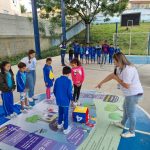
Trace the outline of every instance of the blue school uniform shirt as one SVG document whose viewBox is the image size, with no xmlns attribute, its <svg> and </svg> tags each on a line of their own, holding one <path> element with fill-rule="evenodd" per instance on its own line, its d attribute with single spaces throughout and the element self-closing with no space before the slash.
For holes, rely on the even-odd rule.
<svg viewBox="0 0 150 150">
<path fill-rule="evenodd" d="M 109 55 L 112 55 L 110 56 L 114 55 L 115 51 L 114 47 L 109 47 Z"/>
<path fill-rule="evenodd" d="M 85 52 L 86 56 L 89 56 L 90 54 L 90 47 L 85 47 Z"/>
<path fill-rule="evenodd" d="M 49 87 L 52 87 L 53 86 L 54 78 L 52 66 L 48 66 L 46 63 L 43 69 L 44 81 L 44 82 L 48 84 L 45 86 Z"/>
<path fill-rule="evenodd" d="M 115 51 L 115 53 L 117 53 L 121 52 L 120 48 L 116 48 Z"/>
<path fill-rule="evenodd" d="M 95 47 L 97 52 L 97 56 L 101 56 L 102 49 L 99 45 Z"/>
<path fill-rule="evenodd" d="M 74 44 L 73 46 L 74 52 L 75 54 L 79 54 L 80 52 L 80 46 L 78 44 Z"/>
<path fill-rule="evenodd" d="M 83 55 L 84 53 L 84 47 L 80 47 L 80 55 Z"/>
<path fill-rule="evenodd" d="M 95 57 L 96 53 L 96 48 L 94 47 L 92 47 L 92 52 L 91 52 L 93 57 Z"/>
<path fill-rule="evenodd" d="M 7 72 L 6 75 L 7 84 L 10 89 L 11 89 L 13 85 L 12 76 L 10 72 Z"/>
<path fill-rule="evenodd" d="M 54 94 L 56 98 L 56 102 L 58 106 L 67 107 L 69 107 L 70 103 L 70 100 L 73 100 L 72 91 L 72 84 L 71 80 L 67 77 L 66 76 L 62 76 L 58 78 L 57 78 L 54 85 Z"/>
<path fill-rule="evenodd" d="M 17 92 L 24 92 L 26 85 L 26 74 L 27 76 L 26 72 L 22 72 L 18 71 L 16 77 L 17 88 Z"/>
</svg>

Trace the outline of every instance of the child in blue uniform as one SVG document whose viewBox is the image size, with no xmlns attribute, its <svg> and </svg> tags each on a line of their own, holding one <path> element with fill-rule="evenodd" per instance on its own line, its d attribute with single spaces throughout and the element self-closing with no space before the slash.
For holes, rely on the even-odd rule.
<svg viewBox="0 0 150 150">
<path fill-rule="evenodd" d="M 87 44 L 85 48 L 85 54 L 86 64 L 89 64 L 90 51 L 90 46 Z"/>
<path fill-rule="evenodd" d="M 101 58 L 102 49 L 101 45 L 97 44 L 95 48 L 96 48 L 97 58 L 97 64 L 100 64 Z"/>
<path fill-rule="evenodd" d="M 73 45 L 74 53 L 74 57 L 78 59 L 79 59 L 80 47 L 78 43 L 76 41 Z"/>
<path fill-rule="evenodd" d="M 58 107 L 59 111 L 58 112 L 58 129 L 64 128 L 63 132 L 65 133 L 63 134 L 68 134 L 71 130 L 71 129 L 68 125 L 68 120 L 70 100 L 73 100 L 72 91 L 72 83 L 70 79 L 68 77 L 70 76 L 71 72 L 71 68 L 67 66 L 65 68 L 64 66 L 62 73 L 64 74 L 61 77 L 57 78 L 55 83 L 54 86 L 54 94 L 56 98 L 56 100 Z"/>
<path fill-rule="evenodd" d="M 25 113 L 28 111 L 26 110 L 32 108 L 33 107 L 29 106 L 27 95 L 26 82 L 27 75 L 26 71 L 27 67 L 26 69 L 26 64 L 22 62 L 21 61 L 18 65 L 19 71 L 17 73 L 16 78 L 17 88 L 17 92 L 21 93 L 20 94 L 21 108 L 21 112 Z"/>
<path fill-rule="evenodd" d="M 46 63 L 43 69 L 43 72 L 44 80 L 46 88 L 46 92 L 47 100 L 50 100 L 51 96 L 51 87 L 53 86 L 54 78 L 53 70 L 51 65 L 52 61 L 52 59 L 51 58 L 47 58 L 46 61 Z"/>
<path fill-rule="evenodd" d="M 119 46 L 118 44 L 115 50 L 115 53 L 117 53 L 121 52 L 121 48 L 120 50 Z"/>
<path fill-rule="evenodd" d="M 82 44 L 80 46 L 80 60 L 83 65 L 84 52 L 84 48 Z"/>
<path fill-rule="evenodd" d="M 73 48 L 70 48 L 69 53 L 69 61 L 71 62 L 73 58 L 73 54 L 74 54 Z"/>
<path fill-rule="evenodd" d="M 5 115 L 8 119 L 10 119 L 17 116 L 17 115 L 14 111 L 14 105 L 13 107 L 14 103 L 13 92 L 14 91 L 16 87 L 14 79 L 14 75 L 11 69 L 11 64 L 9 62 L 5 61 L 3 61 L 0 66 L 1 71 L 0 74 L 0 91 L 2 92 L 1 95 L 3 103 L 3 107 Z"/>
<path fill-rule="evenodd" d="M 94 46 L 91 46 L 91 63 L 94 61 L 95 64 L 96 56 L 96 50 Z"/>
<path fill-rule="evenodd" d="M 115 52 L 115 50 L 112 44 L 110 44 L 109 51 L 109 64 L 112 64 L 113 60 L 113 56 Z"/>
</svg>

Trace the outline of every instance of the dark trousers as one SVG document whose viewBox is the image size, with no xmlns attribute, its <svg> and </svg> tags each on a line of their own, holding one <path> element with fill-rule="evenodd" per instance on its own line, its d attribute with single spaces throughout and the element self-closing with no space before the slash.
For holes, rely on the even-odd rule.
<svg viewBox="0 0 150 150">
<path fill-rule="evenodd" d="M 74 101 L 78 101 L 79 99 L 81 89 L 82 85 L 78 87 L 77 85 L 74 85 L 74 92 L 73 97 Z"/>
<path fill-rule="evenodd" d="M 62 65 L 65 65 L 65 51 L 63 50 L 61 50 L 61 61 Z"/>
<path fill-rule="evenodd" d="M 75 53 L 74 56 L 76 59 L 79 59 L 79 54 L 77 53 Z"/>
<path fill-rule="evenodd" d="M 63 123 L 61 122 L 64 121 L 64 129 L 66 130 L 68 127 L 68 117 L 69 107 L 65 107 L 59 106 L 58 116 L 59 114 L 58 119 L 58 123 L 59 125 Z"/>
<path fill-rule="evenodd" d="M 14 111 L 14 104 L 13 93 L 11 92 L 5 92 L 1 94 L 2 99 L 3 103 L 3 107 L 5 115 L 6 116 L 11 115 Z"/>
<path fill-rule="evenodd" d="M 109 63 L 112 64 L 113 60 L 113 55 L 109 55 Z"/>
</svg>

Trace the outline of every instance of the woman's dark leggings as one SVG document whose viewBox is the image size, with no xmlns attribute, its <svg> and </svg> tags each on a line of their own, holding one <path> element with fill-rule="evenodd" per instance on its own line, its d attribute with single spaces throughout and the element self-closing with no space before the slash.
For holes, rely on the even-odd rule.
<svg viewBox="0 0 150 150">
<path fill-rule="evenodd" d="M 74 85 L 74 91 L 73 98 L 75 102 L 79 100 L 80 92 L 82 85 L 78 87 L 77 85 Z"/>
</svg>

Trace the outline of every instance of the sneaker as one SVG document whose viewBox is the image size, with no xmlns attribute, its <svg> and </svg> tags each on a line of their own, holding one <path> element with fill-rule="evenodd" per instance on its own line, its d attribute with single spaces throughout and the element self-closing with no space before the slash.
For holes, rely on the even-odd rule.
<svg viewBox="0 0 150 150">
<path fill-rule="evenodd" d="M 69 125 L 68 128 L 63 131 L 63 132 L 65 135 L 70 133 L 71 129 L 71 127 Z"/>
<path fill-rule="evenodd" d="M 127 132 L 124 133 L 123 134 L 122 132 L 121 137 L 126 138 L 128 138 L 135 137 L 135 133 Z"/>
<path fill-rule="evenodd" d="M 77 102 L 77 106 L 80 106 L 81 104 L 78 100 Z"/>
<path fill-rule="evenodd" d="M 11 119 L 13 118 L 9 115 L 4 118 Z"/>
<path fill-rule="evenodd" d="M 32 106 L 28 105 L 23 108 L 27 109 L 32 109 Z"/>
<path fill-rule="evenodd" d="M 38 97 L 37 96 L 33 96 L 32 99 L 34 100 L 38 100 Z"/>
<path fill-rule="evenodd" d="M 17 117 L 18 114 L 16 112 L 12 112 L 14 113 L 10 115 L 13 115 L 13 117 Z"/>
<path fill-rule="evenodd" d="M 22 109 L 21 112 L 23 113 L 27 113 L 29 112 L 25 109 Z"/>
<path fill-rule="evenodd" d="M 58 123 L 57 127 L 58 129 L 62 129 L 63 127 L 63 123 L 59 125 Z"/>
<path fill-rule="evenodd" d="M 73 106 L 76 107 L 78 105 L 77 102 L 73 102 Z"/>
<path fill-rule="evenodd" d="M 120 128 L 124 129 L 126 127 L 120 123 L 122 122 L 113 122 L 114 125 Z"/>
<path fill-rule="evenodd" d="M 33 102 L 33 99 L 32 98 L 28 98 L 29 103 L 30 102 Z"/>
</svg>

